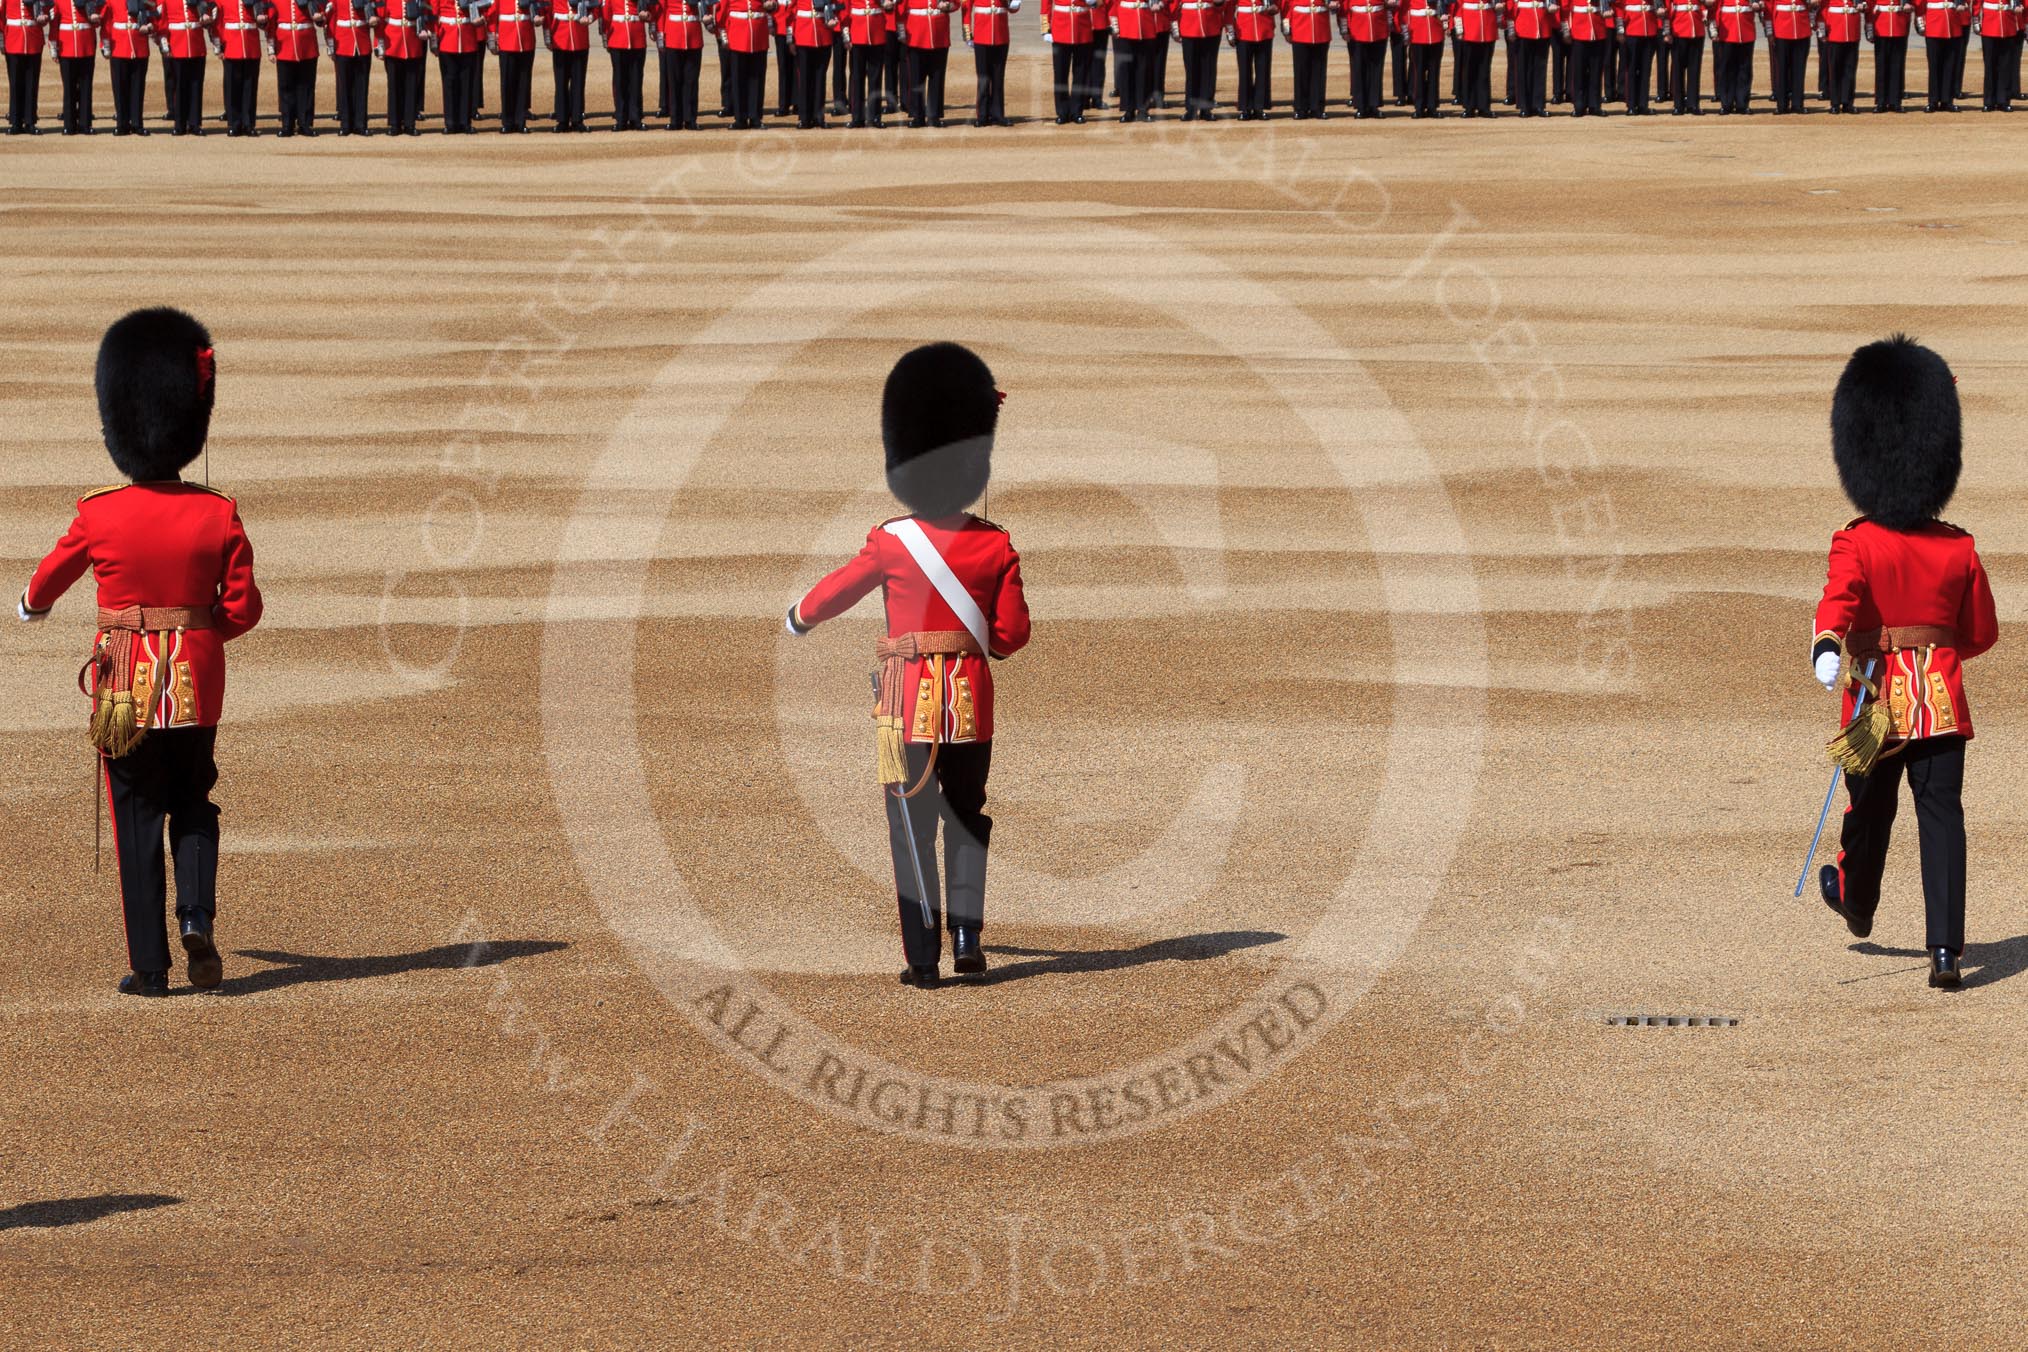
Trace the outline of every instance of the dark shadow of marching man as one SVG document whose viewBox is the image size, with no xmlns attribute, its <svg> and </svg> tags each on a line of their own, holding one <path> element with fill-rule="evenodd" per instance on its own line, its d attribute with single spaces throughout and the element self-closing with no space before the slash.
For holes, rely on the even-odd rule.
<svg viewBox="0 0 2028 1352">
<path fill-rule="evenodd" d="M 1967 943 L 1962 959 L 1966 969 L 1962 979 L 1962 987 L 1971 988 L 1993 984 L 2028 970 L 2028 935 L 2021 935 L 2006 940 Z M 1928 950 L 1883 946 L 1869 941 L 1849 945 L 1849 951 L 1861 955 L 1921 959 L 1929 957 Z"/>
<path fill-rule="evenodd" d="M 55 1199 L 25 1203 L 0 1210 L 0 1231 L 12 1229 L 55 1228 L 88 1223 L 113 1215 L 181 1204 L 183 1198 L 162 1194 L 105 1194 L 91 1197 Z"/>
<path fill-rule="evenodd" d="M 376 978 L 420 971 L 474 968 L 562 950 L 569 946 L 566 942 L 549 940 L 504 940 L 475 945 L 468 943 L 445 944 L 411 953 L 373 956 L 319 956 L 260 949 L 238 950 L 239 955 L 275 965 L 267 969 L 223 981 L 216 994 L 239 996 L 309 983 Z"/>
<path fill-rule="evenodd" d="M 1054 974 L 1064 975 L 1113 971 L 1156 963 L 1176 961 L 1190 962 L 1221 958 L 1242 950 L 1283 942 L 1288 936 L 1277 932 L 1255 931 L 1231 931 L 1172 937 L 1125 949 L 1072 950 L 1033 949 L 997 944 L 987 946 L 990 952 L 1032 960 L 998 966 L 988 972 L 955 981 L 957 987 L 990 985 L 1035 976 Z"/>
</svg>

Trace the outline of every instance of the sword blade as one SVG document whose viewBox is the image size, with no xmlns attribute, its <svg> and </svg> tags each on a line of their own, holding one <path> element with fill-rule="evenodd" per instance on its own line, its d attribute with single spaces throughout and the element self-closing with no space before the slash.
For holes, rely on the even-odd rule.
<svg viewBox="0 0 2028 1352">
<path fill-rule="evenodd" d="M 1814 861 L 1842 773 L 1842 766 L 1835 766 L 1822 810 L 1793 895 L 1796 899 L 1802 896 Z M 1857 718 L 1864 706 L 1865 691 L 1862 685 L 1854 706 L 1853 719 Z M 1862 674 L 1870 679 L 1874 664 L 1870 658 Z"/>
</svg>

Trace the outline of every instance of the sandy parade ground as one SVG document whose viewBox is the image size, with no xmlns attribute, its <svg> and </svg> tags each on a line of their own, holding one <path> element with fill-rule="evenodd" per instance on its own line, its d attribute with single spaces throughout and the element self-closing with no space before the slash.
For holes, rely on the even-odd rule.
<svg viewBox="0 0 2028 1352">
<path fill-rule="evenodd" d="M 0 556 L 23 581 L 84 491 L 110 480 L 89 383 L 97 336 L 126 307 L 174 301 L 206 319 L 220 352 L 209 478 L 240 501 L 269 603 L 265 623 L 236 645 L 221 748 L 223 995 L 128 1001 L 111 857 L 94 875 L 91 761 L 71 676 L 91 637 L 87 589 L 1 645 L 0 1346 L 1778 1347 L 2017 1346 L 2028 1303 L 2022 1104 L 2028 1085 L 2028 722 L 2018 715 L 2028 574 L 2023 129 L 1999 115 L 1239 125 L 1049 126 L 1044 55 L 1025 38 L 1011 75 L 1015 129 L 920 131 L 301 141 L 15 139 L 0 149 L 6 256 Z M 2004 639 L 1968 676 L 1979 727 L 1965 786 L 1972 851 L 1966 990 L 1928 990 L 1912 829 L 1894 853 L 1876 935 L 1856 944 L 1813 896 L 1790 897 L 1826 785 L 1833 712 L 1806 663 L 1826 540 L 1849 517 L 1827 451 L 1828 392 L 1854 346 L 1901 327 L 1951 360 L 1966 410 L 1966 472 L 1949 516 L 1975 532 L 1998 594 Z M 1000 671 L 986 980 L 903 989 L 866 713 L 875 606 L 791 642 L 781 611 L 890 512 L 879 469 L 879 380 L 900 350 L 935 337 L 973 344 L 1007 391 L 988 513 L 1021 548 L 1037 637 Z"/>
</svg>

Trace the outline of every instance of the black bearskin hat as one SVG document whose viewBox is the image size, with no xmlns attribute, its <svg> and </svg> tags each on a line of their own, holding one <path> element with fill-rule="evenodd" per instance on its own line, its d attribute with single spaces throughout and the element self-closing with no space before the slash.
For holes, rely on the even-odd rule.
<svg viewBox="0 0 2028 1352">
<path fill-rule="evenodd" d="M 163 307 L 133 311 L 114 323 L 104 335 L 97 358 L 95 383 L 105 444 L 116 467 L 132 481 L 171 480 L 200 454 L 206 442 L 214 400 L 214 360 L 210 335 L 200 322 L 180 310 Z"/>
<path fill-rule="evenodd" d="M 945 342 L 918 347 L 901 357 L 886 380 L 882 403 L 882 428 L 889 490 L 914 513 L 929 518 L 945 517 L 963 511 L 981 496 L 987 486 L 1000 398 L 992 374 L 981 358 L 961 345 Z"/>
<path fill-rule="evenodd" d="M 1878 524 L 1897 530 L 1911 529 L 1939 516 L 1955 490 L 1962 464 L 1961 411 L 1954 378 L 1943 358 L 1903 334 L 1896 334 L 1855 350 L 1840 378 L 1833 397 L 1831 425 L 1834 458 L 1842 486 L 1855 507 Z"/>
</svg>

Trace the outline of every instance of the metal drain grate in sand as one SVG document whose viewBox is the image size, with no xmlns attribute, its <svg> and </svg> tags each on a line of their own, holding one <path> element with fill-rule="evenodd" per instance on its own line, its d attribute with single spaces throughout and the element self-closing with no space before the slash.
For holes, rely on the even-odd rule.
<svg viewBox="0 0 2028 1352">
<path fill-rule="evenodd" d="M 1618 1013 L 1605 1016 L 1607 1025 L 1623 1027 L 1734 1027 L 1741 1021 L 1737 1017 L 1720 1015 L 1693 1015 Z"/>
</svg>

